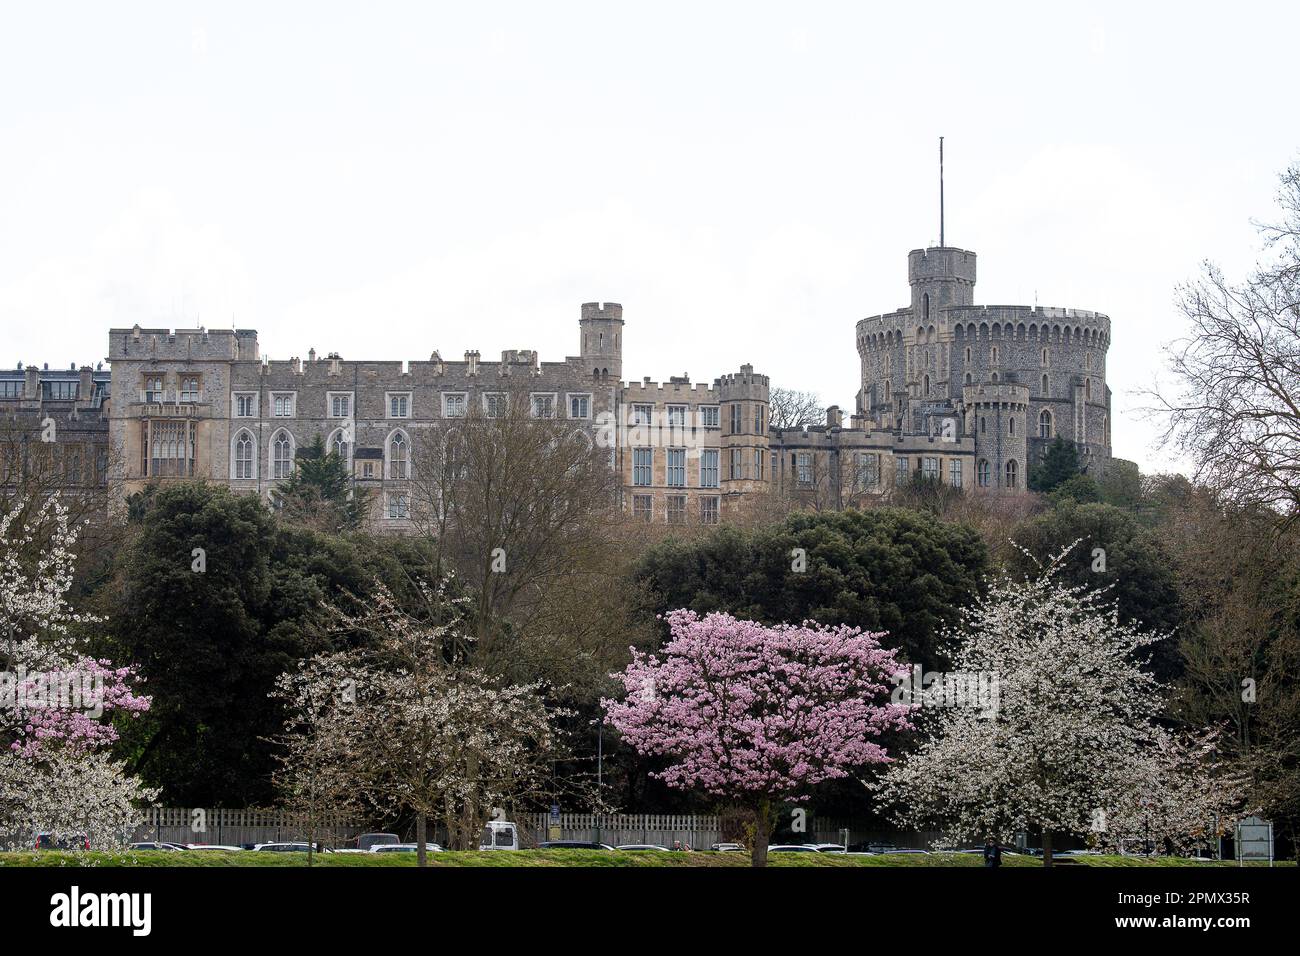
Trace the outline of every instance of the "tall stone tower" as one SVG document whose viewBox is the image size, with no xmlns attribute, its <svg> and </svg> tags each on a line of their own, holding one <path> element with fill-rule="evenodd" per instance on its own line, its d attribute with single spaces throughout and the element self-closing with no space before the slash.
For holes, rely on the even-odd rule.
<svg viewBox="0 0 1300 956">
<path fill-rule="evenodd" d="M 932 247 L 910 251 L 908 257 L 908 276 L 912 294 L 911 305 L 912 315 L 925 325 L 938 319 L 942 309 L 952 306 L 968 306 L 973 304 L 973 291 L 976 279 L 976 253 L 952 247 Z"/>
<path fill-rule="evenodd" d="M 622 368 L 621 364 L 623 320 L 621 303 L 582 303 L 580 321 L 581 343 L 580 354 L 594 381 L 622 381 Z"/>
</svg>

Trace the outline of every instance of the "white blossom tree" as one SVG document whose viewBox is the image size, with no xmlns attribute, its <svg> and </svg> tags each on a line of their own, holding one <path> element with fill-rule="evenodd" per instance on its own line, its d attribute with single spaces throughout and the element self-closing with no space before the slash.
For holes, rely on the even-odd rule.
<svg viewBox="0 0 1300 956">
<path fill-rule="evenodd" d="M 994 581 L 987 595 L 966 611 L 952 634 L 954 671 L 990 674 L 998 683 L 998 705 L 993 710 L 964 708 L 925 709 L 919 721 L 928 734 L 918 749 L 899 759 L 872 787 L 895 809 L 899 822 L 920 827 L 939 826 L 954 841 L 1010 840 L 1019 831 L 1042 829 L 1045 865 L 1051 865 L 1053 833 L 1132 835 L 1139 808 L 1176 804 L 1176 795 L 1211 790 L 1204 777 L 1210 768 L 1190 757 L 1157 721 L 1164 703 L 1160 686 L 1140 665 L 1143 650 L 1164 637 L 1120 621 L 1116 607 L 1104 603 L 1104 593 L 1061 583 L 1055 577 L 1071 548 L 1067 548 L 1030 579 Z M 1202 831 L 1214 818 L 1205 801 L 1198 801 L 1194 813 L 1205 817 L 1192 823 L 1167 813 L 1165 831 Z M 1217 787 L 1223 819 L 1240 792 Z"/>
<path fill-rule="evenodd" d="M 580 785 L 579 780 L 557 781 L 554 767 L 569 756 L 554 722 L 569 712 L 547 707 L 542 684 L 508 685 L 480 670 L 449 662 L 448 650 L 463 642 L 457 603 L 447 597 L 447 582 L 427 597 L 426 606 L 442 609 L 437 623 L 416 620 L 397 607 L 388 591 L 379 584 L 373 609 L 358 615 L 338 613 L 337 629 L 370 638 L 352 651 L 315 657 L 281 678 L 279 694 L 289 706 L 280 779 L 285 798 L 303 808 L 341 807 L 362 796 L 371 805 L 393 813 L 407 812 L 415 815 L 418 864 L 423 865 L 428 820 L 442 820 L 455 848 L 476 848 L 480 830 L 495 809 L 556 796 L 557 788 Z"/>
<path fill-rule="evenodd" d="M 85 835 L 95 849 L 124 845 L 143 819 L 142 806 L 156 798 L 157 792 L 142 786 L 107 750 L 118 737 L 106 714 L 138 715 L 149 708 L 150 699 L 131 690 L 133 670 L 89 657 L 77 637 L 77 627 L 98 622 L 93 617 L 76 613 L 66 599 L 73 582 L 77 533 L 56 494 L 39 502 L 15 501 L 0 517 L 0 670 L 4 679 L 0 714 L 0 842 L 13 847 L 28 846 L 36 833 L 49 833 L 58 842 Z M 67 701 L 55 690 L 88 689 L 90 696 Z"/>
</svg>

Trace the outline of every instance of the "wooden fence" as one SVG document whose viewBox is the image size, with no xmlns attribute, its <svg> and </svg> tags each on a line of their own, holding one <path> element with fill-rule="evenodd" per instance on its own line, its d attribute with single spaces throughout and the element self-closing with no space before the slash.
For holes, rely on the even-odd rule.
<svg viewBox="0 0 1300 956">
<path fill-rule="evenodd" d="M 227 845 L 272 842 L 305 841 L 313 828 L 305 815 L 270 809 L 245 809 L 153 808 L 147 812 L 145 823 L 135 831 L 135 841 L 150 841 Z M 366 829 L 362 824 L 337 818 L 322 818 L 315 821 L 314 836 L 316 841 L 332 846 L 344 843 Z"/>
<path fill-rule="evenodd" d="M 613 846 L 632 844 L 655 844 L 671 848 L 676 841 L 697 850 L 709 848 L 713 844 L 723 841 L 721 821 L 718 816 L 700 815 L 615 814 L 568 813 L 559 815 L 558 830 L 553 831 L 551 817 L 548 813 L 529 814 L 518 822 L 523 833 L 520 840 L 532 844 L 553 839 L 603 843 Z"/>
<path fill-rule="evenodd" d="M 522 846 L 530 846 L 553 839 L 604 843 L 613 846 L 632 844 L 655 844 L 671 848 L 676 842 L 696 850 L 708 849 L 712 844 L 737 839 L 739 835 L 724 826 L 721 816 L 709 815 L 561 813 L 556 831 L 549 813 L 525 813 L 516 817 Z M 227 845 L 307 840 L 309 827 L 305 816 L 272 809 L 221 809 L 153 808 L 134 835 L 134 840 Z M 841 843 L 847 830 L 847 843 L 879 842 L 904 847 L 927 848 L 940 837 L 939 833 L 865 829 L 853 822 L 812 817 L 808 832 L 794 834 L 795 842 Z M 329 846 L 340 846 L 360 833 L 384 828 L 351 820 L 324 818 L 315 822 L 315 840 Z M 431 824 L 429 839 L 445 842 L 446 833 Z"/>
</svg>

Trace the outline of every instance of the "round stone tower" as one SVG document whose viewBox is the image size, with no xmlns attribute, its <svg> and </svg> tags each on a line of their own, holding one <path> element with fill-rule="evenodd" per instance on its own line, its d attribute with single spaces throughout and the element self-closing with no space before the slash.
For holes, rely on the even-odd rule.
<svg viewBox="0 0 1300 956">
<path fill-rule="evenodd" d="M 1018 493 L 1025 491 L 1027 478 L 1030 395 L 1028 386 L 1007 383 L 997 384 L 988 383 L 966 386 L 963 390 L 967 432 L 976 438 L 976 488 L 981 492 L 998 491 Z"/>
</svg>

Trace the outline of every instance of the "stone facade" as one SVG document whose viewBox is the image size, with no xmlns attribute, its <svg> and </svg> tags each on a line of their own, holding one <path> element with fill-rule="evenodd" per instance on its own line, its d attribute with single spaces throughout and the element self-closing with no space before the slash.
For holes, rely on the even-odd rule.
<svg viewBox="0 0 1300 956">
<path fill-rule="evenodd" d="M 55 487 L 75 493 L 104 487 L 109 469 L 110 371 L 83 366 L 57 371 L 30 365 L 0 372 L 0 488 Z"/>
<path fill-rule="evenodd" d="M 679 377 L 623 383 L 624 323 L 621 304 L 586 303 L 580 307 L 578 355 L 547 363 L 531 350 L 505 350 L 496 362 L 467 351 L 461 360 L 367 361 L 309 352 L 305 359 L 263 360 L 253 330 L 111 329 L 112 402 L 107 372 L 0 371 L 0 407 L 12 420 L 49 410 L 68 419 L 67 440 L 112 451 L 92 453 L 118 501 L 150 482 L 200 478 L 266 497 L 293 469 L 297 451 L 319 436 L 343 456 L 357 485 L 372 490 L 373 521 L 398 531 L 407 525 L 412 455 L 429 429 L 480 408 L 486 415 L 504 391 L 527 390 L 535 414 L 571 420 L 610 450 L 610 463 L 622 480 L 624 511 L 653 522 L 710 524 L 736 516 L 754 496 L 773 491 L 831 508 L 867 503 L 919 473 L 975 493 L 1024 493 L 1030 464 L 1056 434 L 1077 443 L 1085 462 L 1099 471 L 1110 458 L 1110 391 L 1104 380 L 1111 321 L 1104 315 L 1079 310 L 975 305 L 976 254 L 956 248 L 929 248 L 908 253 L 909 306 L 858 321 L 855 332 L 861 372 L 855 412 L 848 419 L 833 405 L 823 426 L 778 430 L 769 423 L 769 378 L 745 365 L 706 384 Z"/>
</svg>

